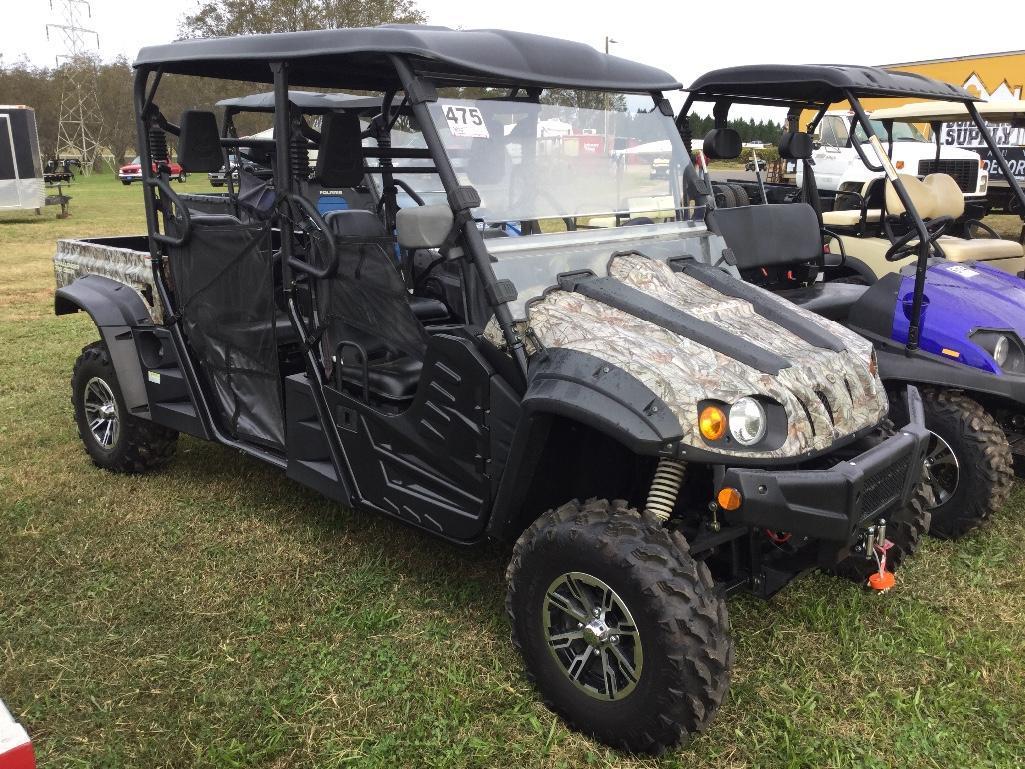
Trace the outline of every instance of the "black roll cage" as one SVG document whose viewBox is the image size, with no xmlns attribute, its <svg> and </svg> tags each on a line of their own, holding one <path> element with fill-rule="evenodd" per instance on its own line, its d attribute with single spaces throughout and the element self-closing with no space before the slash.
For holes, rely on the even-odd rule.
<svg viewBox="0 0 1025 769">
<path fill-rule="evenodd" d="M 380 140 L 379 147 L 364 154 L 382 159 L 379 168 L 366 170 L 383 174 L 385 214 L 389 228 L 393 227 L 397 208 L 394 191 L 400 180 L 392 178 L 392 158 L 421 158 L 433 161 L 433 167 L 421 170 L 439 175 L 454 217 L 452 244 L 463 246 L 464 258 L 474 265 L 487 300 L 496 317 L 523 386 L 526 382 L 528 361 L 524 343 L 513 327 L 508 288 L 497 280 L 481 232 L 470 212 L 481 203 L 475 188 L 461 186 L 428 108 L 439 97 L 428 71 L 419 71 L 415 65 L 427 64 L 423 60 L 390 52 L 387 56 L 403 89 L 403 100 L 395 106 L 396 90 L 385 91 L 380 114 L 366 131 Z M 170 186 L 166 164 L 153 171 L 150 135 L 154 127 L 177 136 L 181 131 L 160 113 L 155 98 L 164 70 L 161 64 L 136 64 L 133 90 L 152 275 L 159 299 L 165 308 L 168 328 L 188 385 L 196 400 L 197 414 L 212 438 L 284 469 L 287 461 L 276 452 L 230 437 L 219 426 L 201 383 L 180 324 L 181 318 L 163 271 L 167 247 L 180 246 L 188 239 L 190 223 L 188 207 Z M 327 377 L 317 357 L 317 341 L 303 320 L 296 293 L 296 272 L 304 272 L 318 278 L 325 275 L 294 253 L 294 223 L 290 215 L 280 215 L 281 250 L 274 256 L 280 261 L 284 297 L 289 320 L 299 336 L 317 415 L 326 430 L 331 457 L 340 477 L 353 478 L 324 393 Z M 266 61 L 272 75 L 274 100 L 274 139 L 256 142 L 231 135 L 231 120 L 225 120 L 221 138 L 226 168 L 230 148 L 253 146 L 273 147 L 275 154 L 275 211 L 300 206 L 311 220 L 326 232 L 323 220 L 301 198 L 289 155 L 295 124 L 292 119 L 298 110 L 289 103 L 289 61 Z M 388 131 L 403 112 L 413 116 L 427 144 L 426 149 L 388 147 Z M 509 98 L 537 101 L 544 88 L 527 85 L 510 89 Z M 490 85 L 489 77 L 466 75 L 456 83 L 443 76 L 444 85 Z M 658 108 L 665 110 L 662 91 L 644 90 Z M 402 173 L 418 172 L 416 168 L 402 167 Z"/>
<path fill-rule="evenodd" d="M 797 117 L 803 110 L 815 110 L 816 115 L 807 128 L 812 134 L 831 104 L 846 100 L 854 113 L 852 118 L 848 141 L 855 149 L 863 163 L 872 171 L 884 173 L 896 192 L 918 236 L 918 258 L 916 263 L 914 291 L 905 352 L 910 356 L 919 348 L 922 307 L 928 261 L 931 251 L 930 238 L 924 221 L 916 209 L 902 180 L 890 161 L 892 154 L 892 120 L 885 126 L 889 137 L 888 150 L 884 151 L 855 88 L 838 88 L 817 99 L 778 98 L 717 93 L 713 88 L 690 91 L 684 105 L 677 118 L 677 125 L 681 132 L 685 130 L 689 114 L 695 102 L 710 102 L 715 104 L 717 126 L 721 119 L 725 126 L 725 117 L 732 103 L 789 108 L 788 119 L 792 130 L 798 130 Z M 974 98 L 953 98 L 947 93 L 942 99 L 963 103 L 988 148 L 1005 176 L 1014 195 L 1025 213 L 1025 192 L 1012 173 L 1005 158 L 976 106 Z M 871 163 L 863 147 L 854 137 L 854 129 L 856 125 L 862 128 L 876 152 L 880 165 Z M 917 94 L 918 98 L 929 100 L 928 96 Z M 720 119 L 718 110 L 725 105 Z"/>
</svg>

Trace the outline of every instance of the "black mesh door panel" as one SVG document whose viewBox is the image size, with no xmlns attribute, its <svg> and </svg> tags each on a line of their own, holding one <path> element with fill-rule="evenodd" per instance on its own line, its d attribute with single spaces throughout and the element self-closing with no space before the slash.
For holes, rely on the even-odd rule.
<svg viewBox="0 0 1025 769">
<path fill-rule="evenodd" d="M 267 226 L 242 224 L 232 217 L 205 217 L 213 221 L 204 222 L 202 217 L 193 217 L 189 238 L 185 246 L 173 250 L 171 266 L 186 336 L 199 362 L 202 374 L 220 408 L 223 426 L 233 437 L 282 446 L 284 437 L 276 328 L 279 317 L 274 300 L 273 267 L 270 230 Z"/>
</svg>

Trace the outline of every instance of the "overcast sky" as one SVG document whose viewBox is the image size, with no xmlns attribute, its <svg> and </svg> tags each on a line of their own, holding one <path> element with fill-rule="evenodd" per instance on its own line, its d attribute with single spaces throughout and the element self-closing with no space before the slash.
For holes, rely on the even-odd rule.
<svg viewBox="0 0 1025 769">
<path fill-rule="evenodd" d="M 606 11 L 613 3 L 539 0 L 516 0 L 512 2 L 468 2 L 464 0 L 420 0 L 433 24 L 471 28 L 500 28 L 541 33 L 581 41 L 602 49 L 607 34 L 620 42 L 611 46 L 610 52 L 665 69 L 686 85 L 702 72 L 724 66 L 752 63 L 830 63 L 879 64 L 1022 49 L 1021 26 L 1015 23 L 981 23 L 943 11 L 944 3 L 890 3 L 867 12 L 841 15 L 843 3 L 789 2 L 785 18 L 797 20 L 787 26 L 779 23 L 778 5 L 738 0 L 718 5 L 679 3 L 615 4 L 626 13 Z M 107 59 L 122 53 L 131 60 L 141 46 L 168 41 L 176 37 L 179 17 L 196 6 L 196 0 L 91 0 L 92 17 L 84 23 L 100 32 L 100 54 Z M 54 50 L 45 37 L 45 23 L 56 20 L 43 0 L 4 0 L 19 5 L 19 14 L 5 14 L 0 31 L 1 62 L 9 63 L 23 56 L 40 65 L 53 64 Z M 836 15 L 826 15 L 824 8 L 834 8 Z"/>
</svg>

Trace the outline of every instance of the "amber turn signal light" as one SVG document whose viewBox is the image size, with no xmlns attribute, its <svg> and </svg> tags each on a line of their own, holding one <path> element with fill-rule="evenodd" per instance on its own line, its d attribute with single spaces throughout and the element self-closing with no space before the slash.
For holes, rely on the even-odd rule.
<svg viewBox="0 0 1025 769">
<path fill-rule="evenodd" d="M 742 498 L 740 492 L 736 489 L 729 487 L 724 487 L 718 492 L 717 501 L 720 508 L 728 511 L 732 511 L 738 509 L 742 502 Z"/>
<path fill-rule="evenodd" d="M 699 416 L 699 428 L 702 435 L 706 440 L 713 441 L 719 440 L 725 433 L 727 425 L 727 421 L 726 416 L 723 410 L 716 406 L 706 406 L 701 412 Z"/>
</svg>

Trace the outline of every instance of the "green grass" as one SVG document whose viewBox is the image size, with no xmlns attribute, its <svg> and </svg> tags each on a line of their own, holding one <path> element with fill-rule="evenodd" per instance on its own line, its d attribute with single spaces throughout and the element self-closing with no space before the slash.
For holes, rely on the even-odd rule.
<svg viewBox="0 0 1025 769">
<path fill-rule="evenodd" d="M 0 215 L 0 695 L 34 736 L 41 766 L 52 767 L 560 767 L 1015 767 L 1025 763 L 1025 523 L 1021 488 L 988 529 L 958 544 L 930 542 L 900 576 L 900 589 L 881 597 L 819 574 L 801 581 L 768 603 L 742 597 L 729 604 L 737 648 L 732 692 L 708 735 L 659 761 L 626 758 L 567 730 L 522 680 L 503 614 L 505 550 L 462 551 L 380 518 L 349 512 L 284 479 L 280 473 L 218 446 L 182 437 L 177 457 L 165 471 L 140 478 L 108 475 L 91 466 L 74 431 L 67 384 L 74 358 L 96 335 L 85 316 L 52 317 L 52 250 L 56 237 L 137 232 L 142 226 L 141 190 L 98 177 L 73 185 L 72 218 Z"/>
</svg>

